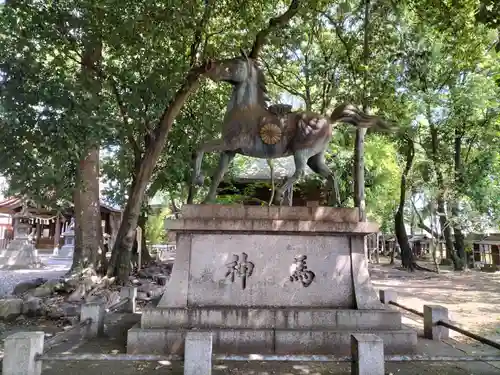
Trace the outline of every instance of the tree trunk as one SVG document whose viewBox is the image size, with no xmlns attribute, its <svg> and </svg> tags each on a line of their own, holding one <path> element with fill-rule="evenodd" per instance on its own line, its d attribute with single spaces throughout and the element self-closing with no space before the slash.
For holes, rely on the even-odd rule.
<svg viewBox="0 0 500 375">
<path fill-rule="evenodd" d="M 461 228 L 460 224 L 454 223 L 453 227 L 454 237 L 455 240 L 454 245 L 457 256 L 462 264 L 461 267 L 466 269 L 467 263 L 465 249 L 465 237 Z M 452 216 L 456 218 L 460 215 L 460 210 L 459 212 L 458 204 L 454 204 L 452 208 Z"/>
<path fill-rule="evenodd" d="M 75 229 L 75 249 L 73 259 L 72 270 L 87 267 L 98 269 L 98 253 L 102 248 L 102 233 L 99 194 L 99 148 L 95 147 L 88 152 L 79 162 L 77 174 L 77 182 L 74 193 Z"/>
<path fill-rule="evenodd" d="M 138 222 L 138 226 L 142 229 L 142 233 L 143 233 L 141 241 L 141 261 L 142 265 L 146 264 L 152 261 L 152 259 L 151 254 L 150 254 L 146 244 L 146 227 L 148 218 L 143 212 L 139 218 Z"/>
<path fill-rule="evenodd" d="M 438 147 L 438 131 L 432 123 L 430 126 L 431 138 L 432 158 L 436 175 L 438 188 L 437 201 L 437 207 L 441 231 L 445 242 L 446 253 L 446 257 L 452 259 L 455 270 L 463 270 L 463 264 L 457 256 L 455 252 L 450 224 L 447 216 L 445 200 L 445 187 L 444 178 L 440 168 L 438 157 L 439 150 Z"/>
<path fill-rule="evenodd" d="M 87 150 L 81 157 L 77 167 L 75 189 L 73 193 L 75 221 L 75 248 L 71 270 L 87 267 L 97 270 L 99 261 L 98 254 L 102 248 L 102 231 L 100 210 L 99 187 L 99 141 L 90 140 Z M 93 67 L 102 59 L 102 42 L 89 35 L 81 60 L 81 78 L 82 86 L 93 97 L 87 102 L 82 103 L 82 107 L 91 111 L 96 105 L 93 101 L 101 89 L 101 83 L 95 78 Z"/>
<path fill-rule="evenodd" d="M 392 266 L 395 262 L 395 243 L 392 247 L 392 249 L 390 255 L 390 263 Z"/>
<path fill-rule="evenodd" d="M 414 157 L 414 141 L 408 138 L 407 140 L 406 165 L 401 177 L 400 188 L 400 199 L 398 209 L 395 215 L 395 232 L 401 251 L 402 266 L 412 271 L 417 267 L 410 247 L 406 230 L 404 223 L 404 208 L 406 199 L 407 183 L 407 177 L 412 166 Z"/>
<path fill-rule="evenodd" d="M 439 275 L 440 271 L 439 266 L 439 263 L 437 259 L 437 249 L 439 244 L 440 246 L 439 240 L 440 240 L 439 236 L 437 236 L 431 235 L 430 241 L 431 253 L 433 261 L 436 271 Z M 435 231 L 435 226 L 436 222 L 434 216 L 434 209 L 433 205 L 431 205 L 430 216 L 431 233 Z M 440 255 L 442 256 L 442 251 Z"/>
<path fill-rule="evenodd" d="M 460 222 L 460 213 L 459 202 L 461 193 L 463 188 L 462 161 L 461 155 L 462 145 L 462 135 L 457 128 L 455 131 L 454 154 L 454 162 L 455 184 L 457 188 L 453 201 L 451 204 L 451 211 L 453 219 L 453 229 L 455 241 L 454 243 L 456 254 L 466 269 L 467 265 L 465 250 L 465 241 L 464 236 Z"/>
<path fill-rule="evenodd" d="M 456 271 L 462 268 L 459 260 L 456 255 L 452 237 L 452 233 L 450 223 L 447 216 L 445 200 L 442 193 L 438 193 L 437 201 L 437 205 L 439 220 L 440 225 L 445 243 L 446 254 L 446 258 L 450 259 L 451 257 Z M 443 186 L 438 181 L 438 185 Z"/>
</svg>

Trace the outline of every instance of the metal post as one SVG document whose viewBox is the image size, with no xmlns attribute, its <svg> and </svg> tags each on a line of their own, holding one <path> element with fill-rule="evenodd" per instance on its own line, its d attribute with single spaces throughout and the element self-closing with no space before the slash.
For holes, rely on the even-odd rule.
<svg viewBox="0 0 500 375">
<path fill-rule="evenodd" d="M 120 298 L 128 298 L 128 302 L 124 307 L 124 312 L 133 313 L 135 313 L 136 309 L 136 307 L 137 287 L 122 287 L 120 291 Z"/>
<path fill-rule="evenodd" d="M 21 332 L 15 333 L 7 337 L 4 342 L 4 356 L 2 366 L 2 375 L 41 375 L 42 371 L 42 362 L 37 360 L 37 355 L 43 353 L 44 337 L 44 332 L 38 331 L 34 332 Z"/>
<path fill-rule="evenodd" d="M 102 335 L 104 331 L 104 325 L 105 305 L 102 303 L 87 303 L 82 306 L 80 317 L 80 319 L 82 322 L 90 318 L 90 323 L 85 326 L 83 334 L 85 338 L 93 338 Z"/>
<path fill-rule="evenodd" d="M 449 328 L 436 324 L 440 321 L 448 322 L 448 309 L 442 306 L 436 305 L 424 305 L 424 338 L 432 340 L 441 340 L 449 338 Z"/>
<path fill-rule="evenodd" d="M 351 375 L 385 375 L 384 343 L 381 338 L 373 334 L 351 334 L 351 346 L 352 356 Z"/>
</svg>

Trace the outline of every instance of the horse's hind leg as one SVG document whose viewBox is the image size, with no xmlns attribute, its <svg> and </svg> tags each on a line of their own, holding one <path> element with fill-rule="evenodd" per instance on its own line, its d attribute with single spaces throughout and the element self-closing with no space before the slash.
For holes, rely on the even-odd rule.
<svg viewBox="0 0 500 375">
<path fill-rule="evenodd" d="M 294 174 L 286 178 L 282 186 L 277 189 L 275 196 L 275 204 L 281 204 L 283 198 L 284 192 L 288 190 L 297 181 L 304 175 L 305 171 L 306 161 L 309 154 L 310 156 L 310 151 L 306 149 L 307 150 L 302 150 L 298 151 L 294 154 L 295 170 Z"/>
<path fill-rule="evenodd" d="M 341 206 L 339 186 L 335 175 L 326 164 L 325 161 L 324 153 L 322 152 L 312 156 L 308 159 L 307 164 L 314 172 L 322 176 L 327 179 L 327 180 L 331 185 L 333 189 L 334 196 L 335 202 L 334 201 L 335 206 L 339 207 Z"/>
<path fill-rule="evenodd" d="M 203 203 L 211 203 L 215 201 L 216 197 L 217 189 L 224 176 L 227 171 L 229 166 L 235 155 L 235 151 L 225 151 L 221 153 L 218 167 L 212 178 L 211 184 L 207 195 Z"/>
</svg>

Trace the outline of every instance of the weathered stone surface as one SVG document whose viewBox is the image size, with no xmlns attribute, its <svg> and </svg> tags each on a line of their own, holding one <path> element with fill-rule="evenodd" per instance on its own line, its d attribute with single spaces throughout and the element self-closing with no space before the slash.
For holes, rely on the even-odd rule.
<svg viewBox="0 0 500 375">
<path fill-rule="evenodd" d="M 306 306 L 311 307 L 354 308 L 356 303 L 353 284 L 350 241 L 348 237 L 336 236 L 306 236 L 254 234 L 250 236 L 243 234 L 197 234 L 186 237 L 185 246 L 181 239 L 178 243 L 176 265 L 173 271 L 171 282 L 176 288 L 168 288 L 157 307 L 218 306 L 234 306 L 257 307 L 270 306 L 293 307 Z M 307 255 L 306 264 L 308 270 L 314 272 L 314 280 L 306 287 L 298 280 L 291 281 L 291 269 L 294 265 L 294 257 L 300 254 Z M 243 290 L 243 278 L 236 274 L 233 283 L 230 275 L 226 276 L 234 255 L 241 258 L 244 251 L 248 256 L 248 261 L 253 264 L 253 273 L 245 278 L 246 284 Z M 376 304 L 380 304 L 374 289 L 372 287 L 373 298 Z"/>
<path fill-rule="evenodd" d="M 53 291 L 53 288 L 49 285 L 48 285 L 45 284 L 38 287 L 32 291 L 32 295 L 35 297 L 47 297 L 51 295 Z"/>
<path fill-rule="evenodd" d="M 351 334 L 360 331 L 350 330 L 301 330 L 285 329 L 281 330 L 265 329 L 212 329 L 214 353 L 254 354 L 320 354 L 351 355 Z M 127 340 L 127 354 L 159 354 L 169 353 L 182 355 L 184 350 L 184 340 L 189 329 L 145 329 L 137 326 L 129 330 Z M 407 329 L 403 330 L 377 330 L 369 331 L 380 337 L 384 343 L 384 350 L 386 354 L 401 354 L 414 352 L 417 342 L 417 335 L 415 331 Z M 201 329 L 197 331 L 208 331 Z"/>
<path fill-rule="evenodd" d="M 257 220 L 241 219 L 233 219 L 235 220 L 217 218 L 217 219 L 191 219 L 169 219 L 165 220 L 166 230 L 190 232 L 213 231 L 250 232 L 293 232 L 322 233 L 357 234 L 364 235 L 378 232 L 379 228 L 378 224 L 367 222 L 360 222 L 356 223 L 307 220 L 273 220 L 261 219 Z"/>
<path fill-rule="evenodd" d="M 37 360 L 36 356 L 43 352 L 44 336 L 44 331 L 39 331 L 37 332 L 18 332 L 11 335 L 6 338 L 2 371 L 5 375 L 12 374 L 35 375 L 41 375 L 42 371 L 42 362 Z"/>
<path fill-rule="evenodd" d="M 23 300 L 18 298 L 10 298 L 6 299 L 0 299 L 0 319 L 7 320 L 13 319 L 20 315 L 22 312 Z"/>
<path fill-rule="evenodd" d="M 353 359 L 352 368 L 352 375 L 385 375 L 384 347 L 383 339 L 373 334 L 360 334 L 359 333 L 351 335 L 351 350 Z"/>
<path fill-rule="evenodd" d="M 166 228 L 176 230 L 176 257 L 169 285 L 156 308 L 143 310 L 141 326 L 129 330 L 127 351 L 146 353 L 154 352 L 182 354 L 186 333 L 192 330 L 213 332 L 214 351 L 227 353 L 328 354 L 349 353 L 352 332 L 377 332 L 391 352 L 406 353 L 416 346 L 416 332 L 402 329 L 400 312 L 384 308 L 371 283 L 364 254 L 363 235 L 378 231 L 378 225 L 370 223 L 358 223 L 357 209 L 331 209 L 320 207 L 258 207 L 205 205 L 207 206 L 184 206 L 183 219 L 166 221 Z"/>
<path fill-rule="evenodd" d="M 30 240 L 26 238 L 16 238 L 9 243 L 6 249 L 0 250 L 0 269 L 27 269 L 36 267 L 38 262 L 38 257 L 37 252 Z"/>
<path fill-rule="evenodd" d="M 212 375 L 212 351 L 213 347 L 212 336 L 211 332 L 187 332 L 186 337 L 184 359 L 184 373 L 187 375 Z"/>
<path fill-rule="evenodd" d="M 27 296 L 27 298 L 23 301 L 22 310 L 22 314 L 26 315 L 27 316 L 37 316 L 42 314 L 42 299 L 37 297 L 31 296 Z"/>
<path fill-rule="evenodd" d="M 15 286 L 15 287 L 12 294 L 16 296 L 19 296 L 27 292 L 40 286 L 46 282 L 47 280 L 43 278 L 37 278 L 35 279 L 21 282 Z"/>
<path fill-rule="evenodd" d="M 284 206 L 279 207 L 257 206 L 229 205 L 208 205 L 184 205 L 182 208 L 182 219 L 210 219 L 239 220 L 243 219 L 254 220 L 290 220 L 340 222 L 355 223 L 359 222 L 359 211 L 354 208 L 339 208 L 314 206 L 310 207 L 292 206 L 294 207 Z"/>
<path fill-rule="evenodd" d="M 299 308 L 275 308 L 271 307 L 263 308 L 210 307 L 209 307 L 193 307 L 188 309 L 182 308 L 144 308 L 141 317 L 141 328 L 182 328 L 187 329 L 191 327 L 206 328 L 220 328 L 291 329 L 308 329 L 312 330 L 325 329 L 362 329 L 371 330 L 375 329 L 396 330 L 401 329 L 401 313 L 396 310 L 363 310 L 316 308 L 309 307 Z"/>
<path fill-rule="evenodd" d="M 55 304 L 45 304 L 45 313 L 49 318 L 53 319 L 57 319 L 75 317 L 80 315 L 81 308 L 81 304 L 76 304 L 65 302 L 61 304 L 53 303 Z"/>
</svg>

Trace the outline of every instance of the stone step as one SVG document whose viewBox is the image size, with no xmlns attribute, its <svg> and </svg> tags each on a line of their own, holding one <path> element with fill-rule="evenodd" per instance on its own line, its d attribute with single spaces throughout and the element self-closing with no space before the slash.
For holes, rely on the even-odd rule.
<svg viewBox="0 0 500 375">
<path fill-rule="evenodd" d="M 410 329 L 390 330 L 330 330 L 278 329 L 228 329 L 202 330 L 197 331 L 213 331 L 214 353 L 247 354 L 320 354 L 349 355 L 351 351 L 351 334 L 363 332 L 377 334 L 384 342 L 384 349 L 386 354 L 408 354 L 415 351 L 417 343 L 417 335 L 415 331 Z M 185 334 L 190 330 L 182 329 L 143 329 L 137 325 L 128 331 L 127 344 L 127 354 L 175 354 L 182 355 L 184 351 Z"/>
<path fill-rule="evenodd" d="M 223 328 L 284 329 L 365 329 L 396 330 L 401 328 L 401 313 L 395 309 L 377 310 L 360 310 L 316 308 L 259 308 L 198 307 L 189 309 L 177 308 L 170 308 L 166 309 L 156 308 L 144 309 L 141 318 L 141 327 L 146 329 L 153 328 L 190 329 L 194 327 L 202 329 Z"/>
</svg>

